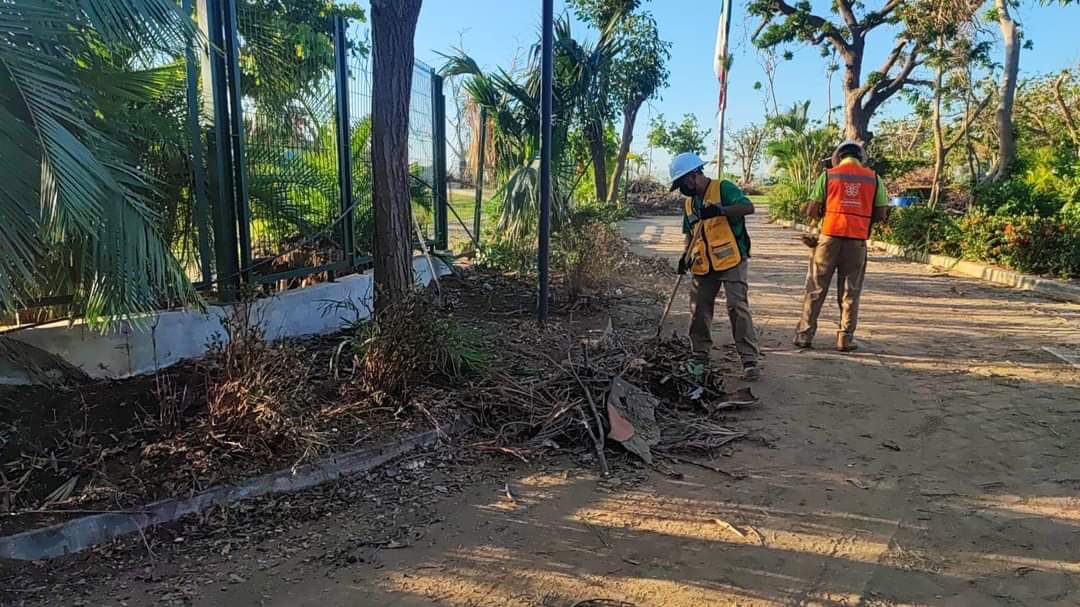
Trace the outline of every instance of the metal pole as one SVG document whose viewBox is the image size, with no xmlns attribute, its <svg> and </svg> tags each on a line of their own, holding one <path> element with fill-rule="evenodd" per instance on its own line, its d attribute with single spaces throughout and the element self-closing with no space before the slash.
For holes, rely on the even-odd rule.
<svg viewBox="0 0 1080 607">
<path fill-rule="evenodd" d="M 200 123 L 199 76 L 199 63 L 195 51 L 195 37 L 189 37 L 185 46 L 186 87 L 187 107 L 186 124 L 189 141 L 189 159 L 192 170 L 192 193 L 194 201 L 194 223 L 198 232 L 197 237 L 200 262 L 201 281 L 208 286 L 212 280 L 212 269 L 208 223 L 209 211 L 206 176 L 204 161 Z M 183 10 L 190 19 L 193 15 L 192 0 L 183 0 Z"/>
<path fill-rule="evenodd" d="M 726 91 L 729 78 L 727 73 L 728 53 L 728 39 L 730 30 L 731 12 L 731 0 L 723 0 L 721 19 L 721 31 L 718 35 L 722 36 L 717 53 L 717 61 L 723 62 L 718 69 L 718 77 L 722 76 L 720 83 L 720 103 L 718 115 L 718 179 L 724 179 L 724 128 L 726 104 Z"/>
<path fill-rule="evenodd" d="M 233 162 L 235 198 L 240 250 L 240 258 L 242 262 L 242 275 L 246 278 L 252 261 L 251 224 L 248 202 L 247 179 L 247 170 L 243 112 L 241 94 L 239 59 L 240 51 L 236 5 L 236 0 L 224 0 L 225 5 L 224 18 L 224 40 L 228 70 L 227 75 L 229 90 L 231 141 L 233 152 Z"/>
<path fill-rule="evenodd" d="M 551 173 L 552 147 L 552 95 L 553 73 L 553 0 L 542 0 L 543 7 L 542 26 L 542 71 L 541 94 L 541 143 L 539 219 L 538 230 L 538 296 L 537 313 L 539 322 L 546 321 L 548 313 L 550 233 L 550 213 L 552 192 Z"/>
<path fill-rule="evenodd" d="M 443 78 L 432 69 L 430 75 L 432 86 L 432 105 L 433 171 L 432 186 L 433 194 L 434 246 L 438 249 L 446 249 L 448 245 L 447 196 L 446 168 L 445 111 L 445 98 L 443 94 Z"/>
<path fill-rule="evenodd" d="M 624 190 L 623 195 L 623 206 L 625 209 L 628 205 L 628 191 L 630 179 L 629 178 L 629 167 L 624 165 L 623 176 L 623 186 Z"/>
<path fill-rule="evenodd" d="M 351 144 L 351 122 L 349 109 L 348 60 L 345 18 L 338 16 L 334 18 L 335 46 L 335 83 L 337 118 L 338 170 L 341 209 L 344 215 L 342 223 L 342 243 L 344 250 L 344 260 L 350 270 L 354 267 L 356 251 L 354 241 L 354 220 L 353 203 L 354 199 L 352 170 L 353 164 Z"/>
<path fill-rule="evenodd" d="M 478 168 L 475 176 L 476 182 L 475 204 L 474 215 L 474 236 L 478 248 L 481 235 L 481 212 L 483 201 L 483 190 L 485 167 L 486 131 L 487 115 L 486 108 L 481 108 L 480 113 L 479 147 L 478 160 Z"/>
<path fill-rule="evenodd" d="M 222 0 L 208 0 L 206 4 L 210 48 L 209 57 L 211 78 L 209 84 L 212 91 L 213 128 L 208 135 L 208 148 L 216 161 L 212 166 L 212 182 L 216 183 L 216 198 L 213 202 L 214 230 L 214 242 L 217 278 L 222 300 L 229 300 L 233 298 L 239 285 L 239 263 L 237 241 L 232 155 L 229 143 L 230 124 L 228 102 L 228 95 L 222 21 L 223 14 Z"/>
</svg>

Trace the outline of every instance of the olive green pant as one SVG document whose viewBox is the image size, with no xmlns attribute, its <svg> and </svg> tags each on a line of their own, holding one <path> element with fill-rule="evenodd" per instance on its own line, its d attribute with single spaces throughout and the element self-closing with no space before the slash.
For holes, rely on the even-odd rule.
<svg viewBox="0 0 1080 607">
<path fill-rule="evenodd" d="M 854 335 L 858 322 L 859 304 L 866 270 L 867 256 L 866 240 L 821 236 L 810 261 L 807 277 L 801 317 L 797 329 L 797 337 L 808 342 L 814 337 L 817 329 L 818 319 L 829 289 L 834 272 L 837 276 L 837 298 L 841 315 L 839 336 L 850 339 Z"/>
<path fill-rule="evenodd" d="M 748 299 L 747 261 L 743 260 L 738 266 L 725 271 L 693 276 L 691 288 L 691 320 L 689 333 L 695 358 L 708 360 L 713 343 L 711 330 L 716 298 L 721 288 L 724 289 L 729 320 L 736 349 L 744 365 L 758 362 L 760 354 Z"/>
</svg>

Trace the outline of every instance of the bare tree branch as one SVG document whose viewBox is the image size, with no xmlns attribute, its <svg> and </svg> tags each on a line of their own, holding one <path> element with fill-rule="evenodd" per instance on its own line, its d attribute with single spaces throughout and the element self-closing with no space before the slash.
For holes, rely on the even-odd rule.
<svg viewBox="0 0 1080 607">
<path fill-rule="evenodd" d="M 751 42 L 755 42 L 757 38 L 766 27 L 772 22 L 771 15 L 770 16 L 763 18 L 761 22 L 750 37 Z"/>
<path fill-rule="evenodd" d="M 837 47 L 840 52 L 845 54 L 850 52 L 851 46 L 828 20 L 820 16 L 810 13 L 806 13 L 806 18 L 808 23 L 821 33 L 814 39 L 819 41 L 815 43 L 818 44 L 826 39 L 830 40 Z M 783 0 L 773 0 L 776 10 L 785 16 L 789 16 L 801 12 Z"/>
<path fill-rule="evenodd" d="M 880 10 L 868 13 L 864 18 L 861 26 L 863 33 L 884 23 L 893 12 L 900 7 L 904 0 L 889 0 Z"/>
<path fill-rule="evenodd" d="M 903 38 L 898 38 L 892 49 L 886 58 L 878 72 L 884 76 L 887 76 L 902 55 L 909 41 Z M 858 100 L 860 99 L 880 84 L 880 81 L 875 83 L 868 81 L 860 87 L 856 94 Z"/>
<path fill-rule="evenodd" d="M 855 32 L 859 28 L 860 24 L 854 14 L 850 0 L 836 0 L 836 6 L 840 14 L 851 31 Z"/>
<path fill-rule="evenodd" d="M 897 75 L 893 78 L 881 81 L 869 94 L 863 107 L 868 111 L 872 112 L 885 101 L 905 86 L 911 74 L 918 63 L 918 53 L 922 48 L 922 44 L 916 40 L 912 45 L 907 55 L 907 59 Z"/>
<path fill-rule="evenodd" d="M 1055 82 L 1053 88 L 1055 99 L 1070 133 L 1074 145 L 1080 146 L 1080 130 L 1070 108 L 1066 102 L 1061 88 L 1069 77 L 1069 72 L 1062 72 Z"/>
<path fill-rule="evenodd" d="M 961 141 L 968 131 L 973 123 L 987 106 L 993 97 L 993 94 L 987 94 L 972 111 L 970 115 L 966 116 L 964 122 L 951 140 L 944 145 L 944 152 L 946 154 Z"/>
<path fill-rule="evenodd" d="M 912 86 L 933 87 L 934 85 L 933 81 L 925 79 L 911 78 L 906 78 L 903 82 L 903 86 Z"/>
</svg>

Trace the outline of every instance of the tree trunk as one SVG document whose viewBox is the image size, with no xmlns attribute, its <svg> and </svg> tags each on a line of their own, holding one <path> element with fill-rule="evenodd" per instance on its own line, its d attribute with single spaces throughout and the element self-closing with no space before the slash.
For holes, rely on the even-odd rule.
<svg viewBox="0 0 1080 607">
<path fill-rule="evenodd" d="M 932 183 L 929 204 L 930 208 L 935 208 L 939 202 L 941 194 L 946 152 L 942 124 L 942 91 L 945 67 L 942 61 L 936 68 L 934 79 L 934 104 L 932 118 L 932 123 L 934 138 L 934 161 Z M 938 39 L 939 49 L 943 46 L 943 41 Z"/>
<path fill-rule="evenodd" d="M 636 121 L 637 114 L 642 104 L 636 101 L 627 104 L 623 111 L 623 123 L 621 140 L 609 190 L 608 202 L 614 204 L 618 202 L 618 184 L 625 170 L 626 160 L 629 153 L 633 137 L 633 131 Z"/>
<path fill-rule="evenodd" d="M 1074 145 L 1080 148 L 1080 130 L 1074 117 L 1070 106 L 1068 105 L 1062 92 L 1062 87 L 1069 78 L 1069 72 L 1062 72 L 1056 80 L 1054 84 L 1054 95 L 1060 111 L 1068 129 Z"/>
<path fill-rule="evenodd" d="M 740 160 L 741 166 L 742 182 L 740 185 L 744 186 L 751 183 L 753 177 L 754 155 L 754 149 L 746 152 Z"/>
<path fill-rule="evenodd" d="M 372 131 L 371 140 L 374 220 L 375 226 L 374 253 L 375 311 L 381 311 L 404 296 L 413 286 L 411 266 L 411 214 L 408 147 L 409 113 L 414 55 L 414 36 L 422 0 L 371 0 L 373 69 L 372 77 L 377 86 L 372 87 Z"/>
<path fill-rule="evenodd" d="M 841 53 L 844 64 L 844 76 L 843 81 L 844 97 L 845 139 L 851 139 L 861 144 L 865 148 L 869 145 L 872 135 L 869 130 L 869 124 L 872 113 L 864 108 L 862 97 L 859 92 L 862 85 L 861 71 L 864 53 L 864 43 L 860 41 Z"/>
<path fill-rule="evenodd" d="M 604 201 L 608 199 L 606 163 L 606 152 L 604 142 L 604 129 L 601 121 L 592 121 L 586 128 L 586 132 L 594 173 L 595 196 L 597 201 Z"/>
<path fill-rule="evenodd" d="M 998 157 L 986 180 L 990 182 L 997 182 L 1007 178 L 1016 155 L 1016 144 L 1012 121 L 1013 108 L 1017 81 L 1020 48 L 1018 26 L 1009 13 L 1009 6 L 1007 0 L 994 0 L 1005 49 L 1005 61 L 1000 90 L 1000 98 L 996 113 L 996 121 L 999 138 Z"/>
<path fill-rule="evenodd" d="M 978 177 L 977 172 L 977 166 L 971 134 L 971 129 L 970 127 L 965 130 L 964 136 L 969 174 L 969 192 L 968 201 L 969 207 L 973 199 L 975 190 L 977 186 Z M 965 99 L 964 104 L 965 112 L 965 116 L 971 116 L 971 103 L 974 83 L 971 65 L 968 63 L 965 82 Z"/>
</svg>

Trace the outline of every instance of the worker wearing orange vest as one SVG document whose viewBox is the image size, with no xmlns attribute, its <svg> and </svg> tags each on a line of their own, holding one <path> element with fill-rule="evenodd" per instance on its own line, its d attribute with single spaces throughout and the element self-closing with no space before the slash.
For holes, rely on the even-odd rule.
<svg viewBox="0 0 1080 607">
<path fill-rule="evenodd" d="M 833 274 L 837 273 L 837 295 L 841 316 L 836 345 L 837 350 L 847 352 L 856 349 L 854 335 L 857 325 L 859 304 L 867 262 L 866 242 L 870 236 L 872 224 L 885 221 L 888 202 L 885 185 L 874 171 L 864 166 L 865 154 L 861 144 L 847 139 L 837 147 L 832 158 L 832 166 L 818 179 L 811 201 L 807 205 L 807 215 L 813 219 L 820 219 L 820 236 L 814 250 L 807 277 L 801 317 L 798 325 L 794 344 L 802 349 L 811 347 L 821 309 L 825 300 Z"/>
</svg>

